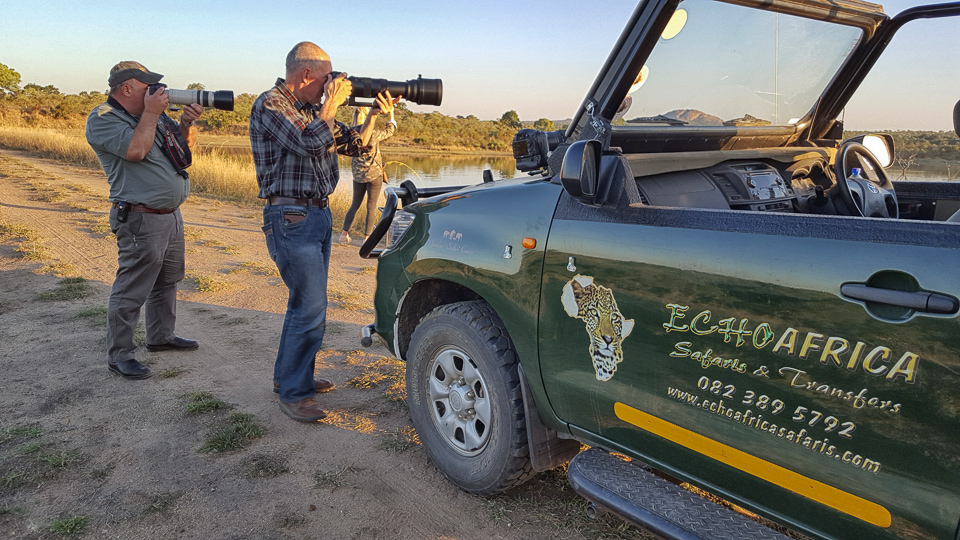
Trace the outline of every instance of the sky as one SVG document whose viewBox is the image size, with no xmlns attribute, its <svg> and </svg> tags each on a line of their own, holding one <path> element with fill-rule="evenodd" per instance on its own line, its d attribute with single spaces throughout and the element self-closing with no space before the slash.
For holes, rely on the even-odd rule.
<svg viewBox="0 0 960 540">
<path fill-rule="evenodd" d="M 22 84 L 52 85 L 66 93 L 94 90 L 105 91 L 108 69 L 121 60 L 136 60 L 165 76 L 163 82 L 173 89 L 199 82 L 208 89 L 260 94 L 282 76 L 285 55 L 299 40 L 316 42 L 331 56 L 334 69 L 351 75 L 403 81 L 421 76 L 443 79 L 443 104 L 439 107 L 410 105 L 412 110 L 493 119 L 512 109 L 524 120 L 571 118 L 636 6 L 633 0 L 605 0 L 599 4 L 572 0 L 548 0 L 464 2 L 436 0 L 399 2 L 368 2 L 212 0 L 194 3 L 189 10 L 169 2 L 116 0 L 0 0 L 0 62 L 20 72 Z M 899 56 L 913 68 L 925 63 L 951 67 L 960 65 L 960 54 L 954 54 L 950 63 L 929 55 L 930 50 L 958 49 L 955 38 L 925 33 L 919 45 L 909 45 Z M 957 74 L 941 73 L 936 85 L 954 85 L 943 93 L 943 99 L 960 99 Z M 900 0 L 883 3 L 888 14 L 895 14 L 917 3 Z M 933 122 L 928 126 L 901 129 L 950 129 L 950 122 Z M 867 119 L 878 109 L 871 98 L 861 110 Z M 875 91 L 875 99 L 889 98 L 882 89 Z"/>
</svg>

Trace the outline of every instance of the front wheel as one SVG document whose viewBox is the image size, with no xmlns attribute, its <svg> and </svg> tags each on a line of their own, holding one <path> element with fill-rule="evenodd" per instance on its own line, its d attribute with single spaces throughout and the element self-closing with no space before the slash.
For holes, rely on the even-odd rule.
<svg viewBox="0 0 960 540">
<path fill-rule="evenodd" d="M 517 358 L 512 342 L 501 320 L 486 301 L 468 301 L 437 307 L 419 323 L 411 339 L 406 372 L 407 395 L 414 425 L 427 452 L 443 474 L 453 483 L 467 492 L 484 495 L 499 493 L 522 483 L 534 475 L 529 456 Z"/>
</svg>

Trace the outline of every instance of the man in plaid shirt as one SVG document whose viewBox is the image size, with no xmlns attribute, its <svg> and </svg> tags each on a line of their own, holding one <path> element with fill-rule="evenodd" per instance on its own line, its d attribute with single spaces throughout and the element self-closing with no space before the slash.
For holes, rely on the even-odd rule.
<svg viewBox="0 0 960 540">
<path fill-rule="evenodd" d="M 276 86 L 260 95 L 254 104 L 250 115 L 249 128 L 260 198 L 266 199 L 263 230 L 268 250 L 289 290 L 289 297 L 274 372 L 274 390 L 279 393 L 281 409 L 291 418 L 301 421 L 317 421 L 327 416 L 314 399 L 314 394 L 334 389 L 331 381 L 314 377 L 315 357 L 324 336 L 332 220 L 327 200 L 339 181 L 337 154 L 353 156 L 360 154 L 362 135 L 374 127 L 370 120 L 357 130 L 335 121 L 337 110 L 352 93 L 352 85 L 343 73 L 333 77 L 330 57 L 314 43 L 301 42 L 286 57 L 286 78 L 277 80 Z M 392 100 L 381 95 L 377 99 L 378 107 L 388 111 L 393 107 Z"/>
</svg>

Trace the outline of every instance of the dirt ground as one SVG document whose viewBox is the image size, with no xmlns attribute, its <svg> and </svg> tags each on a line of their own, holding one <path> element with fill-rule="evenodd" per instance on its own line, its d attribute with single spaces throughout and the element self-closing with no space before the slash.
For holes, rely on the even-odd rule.
<svg viewBox="0 0 960 540">
<path fill-rule="evenodd" d="M 187 277 L 179 287 L 177 334 L 201 341 L 199 351 L 136 353 L 155 371 L 152 379 L 128 381 L 107 371 L 105 351 L 105 306 L 116 267 L 116 240 L 107 229 L 107 184 L 101 172 L 71 167 L 6 149 L 0 152 L 0 538 L 57 538 L 74 535 L 90 538 L 144 539 L 191 538 L 392 538 L 429 539 L 634 538 L 641 534 L 614 520 L 591 522 L 582 517 L 584 506 L 557 472 L 549 472 L 510 494 L 485 499 L 460 492 L 440 475 L 417 442 L 403 399 L 403 365 L 378 344 L 367 350 L 359 346 L 360 328 L 371 321 L 376 262 L 359 258 L 356 245 L 334 247 L 329 282 L 331 305 L 325 342 L 318 356 L 318 374 L 333 380 L 338 389 L 319 398 L 331 415 L 322 423 L 294 423 L 281 412 L 270 379 L 288 293 L 267 253 L 260 229 L 260 209 L 191 196 L 182 208 L 187 246 Z M 244 449 L 203 451 L 212 436 L 239 412 L 263 430 Z M 187 406 L 204 398 L 223 401 L 227 408 L 204 413 L 188 414 Z"/>
</svg>

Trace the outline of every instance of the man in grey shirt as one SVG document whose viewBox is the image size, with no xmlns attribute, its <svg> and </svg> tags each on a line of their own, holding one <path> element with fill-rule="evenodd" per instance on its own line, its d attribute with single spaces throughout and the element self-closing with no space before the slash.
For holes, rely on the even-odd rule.
<svg viewBox="0 0 960 540">
<path fill-rule="evenodd" d="M 136 360 L 134 334 L 141 307 L 145 305 L 147 349 L 152 351 L 197 349 L 198 342 L 175 336 L 176 304 L 176 286 L 185 274 L 183 223 L 179 208 L 189 194 L 189 180 L 183 167 L 174 165 L 164 152 L 164 147 L 175 148 L 173 128 L 178 130 L 188 148 L 194 146 L 197 128 L 192 124 L 204 112 L 201 106 L 194 104 L 184 106 L 179 125 L 162 116 L 170 100 L 163 90 L 148 91 L 148 86 L 158 82 L 163 75 L 151 72 L 139 63 L 126 61 L 111 68 L 109 79 L 110 93 L 107 102 L 93 109 L 87 119 L 86 139 L 97 155 L 110 185 L 110 225 L 117 238 L 118 252 L 118 268 L 108 304 L 107 352 L 109 370 L 131 380 L 151 377 L 151 370 Z"/>
</svg>

